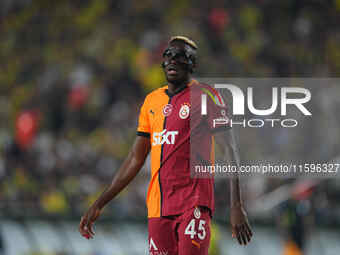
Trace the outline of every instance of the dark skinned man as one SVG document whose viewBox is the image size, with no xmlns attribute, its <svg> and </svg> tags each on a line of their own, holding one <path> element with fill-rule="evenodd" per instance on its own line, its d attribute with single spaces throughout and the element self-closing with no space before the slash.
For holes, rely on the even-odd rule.
<svg viewBox="0 0 340 255">
<path fill-rule="evenodd" d="M 149 251 L 151 255 L 162 254 L 173 255 L 177 254 L 184 255 L 207 255 L 210 239 L 210 222 L 214 209 L 213 178 L 193 178 L 190 174 L 190 139 L 199 140 L 202 146 L 209 149 L 213 143 L 213 136 L 223 144 L 224 154 L 235 164 L 239 165 L 237 149 L 231 130 L 213 128 L 211 124 L 207 124 L 209 119 L 198 117 L 194 122 L 190 116 L 198 112 L 200 105 L 196 104 L 191 105 L 193 95 L 199 98 L 203 91 L 212 90 L 208 85 L 202 84 L 190 77 L 196 66 L 196 58 L 197 46 L 192 40 L 182 36 L 176 36 L 171 38 L 163 54 L 163 61 L 162 65 L 168 84 L 148 94 L 141 109 L 140 113 L 136 139 L 130 152 L 115 176 L 111 184 L 93 204 L 80 220 L 79 231 L 85 238 L 94 238 L 93 224 L 99 216 L 103 207 L 128 185 L 142 167 L 150 151 L 151 153 L 151 177 L 147 197 L 149 241 Z M 239 180 L 238 176 L 230 179 L 231 210 L 230 219 L 232 227 L 232 236 L 238 239 L 238 243 L 246 245 L 250 241 L 252 234 L 241 199 Z M 206 158 L 210 161 L 210 150 L 202 150 L 200 158 Z M 226 106 L 222 104 L 216 105 L 210 102 L 211 108 L 219 111 Z M 198 130 L 196 137 L 191 134 L 192 130 Z M 207 127 L 199 129 L 202 125 Z"/>
</svg>

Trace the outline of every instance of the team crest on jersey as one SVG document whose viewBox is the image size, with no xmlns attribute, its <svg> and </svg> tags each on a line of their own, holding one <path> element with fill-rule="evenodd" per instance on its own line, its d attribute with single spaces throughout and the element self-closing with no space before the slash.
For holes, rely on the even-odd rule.
<svg viewBox="0 0 340 255">
<path fill-rule="evenodd" d="M 201 213 L 198 207 L 196 207 L 194 211 L 194 216 L 196 219 L 200 219 L 201 215 Z"/>
<path fill-rule="evenodd" d="M 171 104 L 168 104 L 164 106 L 163 109 L 163 115 L 166 117 L 170 115 L 172 113 L 173 107 Z"/>
<path fill-rule="evenodd" d="M 185 119 L 188 118 L 188 117 L 190 113 L 190 105 L 186 103 L 182 105 L 179 111 L 179 116 L 181 119 Z"/>
</svg>

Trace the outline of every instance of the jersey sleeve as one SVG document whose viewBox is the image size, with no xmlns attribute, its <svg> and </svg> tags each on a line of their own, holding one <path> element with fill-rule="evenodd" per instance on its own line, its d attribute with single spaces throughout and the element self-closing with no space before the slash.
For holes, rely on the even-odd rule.
<svg viewBox="0 0 340 255">
<path fill-rule="evenodd" d="M 211 133 L 214 133 L 230 129 L 230 120 L 228 114 L 228 109 L 222 96 L 222 95 L 212 88 L 211 91 L 208 96 L 207 103 L 207 109 L 208 113 L 207 118 L 208 125 L 210 129 Z"/>
<path fill-rule="evenodd" d="M 142 106 L 140 110 L 139 118 L 138 122 L 137 135 L 147 137 L 149 138 L 150 136 L 151 131 L 150 126 L 148 112 L 148 108 L 147 97 L 146 97 Z"/>
</svg>

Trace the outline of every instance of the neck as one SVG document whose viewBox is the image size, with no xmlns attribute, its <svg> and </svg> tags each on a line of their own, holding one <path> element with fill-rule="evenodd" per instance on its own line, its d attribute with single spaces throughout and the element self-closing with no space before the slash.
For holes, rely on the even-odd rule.
<svg viewBox="0 0 340 255">
<path fill-rule="evenodd" d="M 187 85 L 191 79 L 189 77 L 183 81 L 179 82 L 168 82 L 168 91 L 172 94 L 176 93 L 177 90 Z"/>
</svg>

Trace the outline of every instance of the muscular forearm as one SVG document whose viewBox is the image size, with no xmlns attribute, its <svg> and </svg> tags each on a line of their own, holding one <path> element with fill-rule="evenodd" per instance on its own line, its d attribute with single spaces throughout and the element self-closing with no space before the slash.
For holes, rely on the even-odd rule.
<svg viewBox="0 0 340 255">
<path fill-rule="evenodd" d="M 231 207 L 241 205 L 242 202 L 241 197 L 240 184 L 239 175 L 238 171 L 230 178 L 230 205 Z M 233 148 L 233 146 L 230 146 L 229 149 L 229 153 L 232 165 L 236 165 L 237 169 L 239 170 L 240 165 L 239 162 L 237 153 L 236 148 Z"/>
<path fill-rule="evenodd" d="M 226 141 L 221 144 L 224 151 L 224 156 L 225 156 L 224 160 L 232 165 L 237 167 L 239 171 L 240 165 L 240 160 L 238 148 L 234 135 L 232 130 L 218 134 L 218 141 Z M 231 207 L 241 205 L 242 203 L 240 187 L 240 182 L 239 175 L 238 171 L 237 172 L 232 175 L 230 179 L 230 205 Z"/>
<path fill-rule="evenodd" d="M 245 245 L 250 242 L 252 235 L 252 231 L 248 222 L 247 216 L 246 212 L 243 207 L 241 194 L 240 181 L 240 156 L 238 148 L 237 143 L 232 130 L 228 130 L 230 131 L 215 133 L 215 141 L 219 144 L 223 154 L 223 161 L 237 167 L 237 172 L 230 176 L 230 221 L 232 229 L 232 236 L 236 238 L 241 245 Z"/>
<path fill-rule="evenodd" d="M 129 155 L 124 162 L 113 179 L 111 184 L 101 195 L 94 204 L 100 209 L 101 209 L 109 202 L 126 187 L 137 174 L 142 166 L 143 166 L 143 162 L 137 162 L 133 159 L 131 155 Z"/>
<path fill-rule="evenodd" d="M 229 137 L 230 137 L 229 148 L 229 152 L 231 160 L 231 163 L 236 166 L 238 170 L 235 174 L 230 180 L 230 200 L 231 198 L 230 205 L 231 207 L 236 206 L 238 206 L 242 204 L 241 194 L 240 183 L 239 175 L 240 163 L 240 158 L 237 144 L 236 139 L 232 130 L 231 131 Z"/>
<path fill-rule="evenodd" d="M 137 137 L 132 149 L 114 177 L 111 184 L 99 197 L 94 204 L 97 208 L 101 209 L 126 187 L 137 174 L 142 167 L 148 154 L 150 150 L 150 144 L 149 139 L 141 137 Z"/>
<path fill-rule="evenodd" d="M 101 214 L 101 209 L 129 184 L 131 180 L 135 177 L 143 165 L 148 154 L 150 150 L 150 138 L 142 136 L 137 136 L 131 150 L 130 150 L 129 154 L 118 171 L 114 177 L 110 186 L 100 196 L 95 202 L 87 211 L 81 219 L 79 226 L 79 231 L 84 237 L 88 239 L 93 238 L 94 232 L 92 226 L 93 224 Z"/>
<path fill-rule="evenodd" d="M 242 204 L 240 188 L 239 179 L 239 177 L 232 177 L 230 181 L 230 205 L 231 207 L 236 206 L 238 206 Z"/>
</svg>

